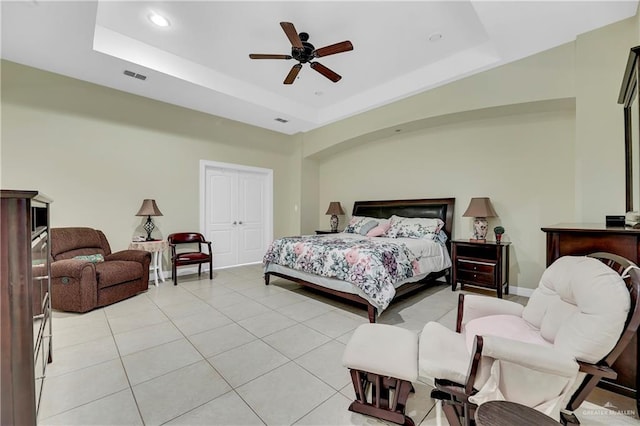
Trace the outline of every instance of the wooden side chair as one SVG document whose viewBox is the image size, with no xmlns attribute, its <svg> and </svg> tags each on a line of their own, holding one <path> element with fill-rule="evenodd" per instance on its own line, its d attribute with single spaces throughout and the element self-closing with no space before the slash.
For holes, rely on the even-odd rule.
<svg viewBox="0 0 640 426">
<path fill-rule="evenodd" d="M 209 263 L 209 271 L 210 279 L 213 279 L 213 258 L 211 242 L 206 240 L 201 233 L 185 232 L 183 233 L 174 233 L 169 235 L 168 239 L 171 255 L 172 273 L 174 285 L 177 285 L 177 267 L 198 264 L 198 274 L 200 277 L 202 264 Z M 183 244 L 190 245 L 191 250 L 187 251 L 179 251 L 177 246 Z M 208 250 L 205 252 L 203 249 L 206 244 Z M 193 250 L 194 245 L 197 245 L 197 250 Z"/>
</svg>

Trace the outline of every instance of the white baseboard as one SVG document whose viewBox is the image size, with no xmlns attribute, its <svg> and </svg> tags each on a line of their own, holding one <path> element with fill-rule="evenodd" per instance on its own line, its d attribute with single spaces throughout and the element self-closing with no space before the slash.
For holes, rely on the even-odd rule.
<svg viewBox="0 0 640 426">
<path fill-rule="evenodd" d="M 509 293 L 513 295 L 521 296 L 526 297 L 530 297 L 535 289 L 527 288 L 523 287 L 513 286 L 509 285 Z"/>
<path fill-rule="evenodd" d="M 251 265 L 260 264 L 263 262 L 261 261 L 256 261 L 258 262 L 254 262 L 239 264 L 233 265 L 215 268 L 214 269 L 214 270 L 219 269 L 225 269 Z"/>
<path fill-rule="evenodd" d="M 197 266 L 193 267 L 186 267 L 188 268 L 181 267 L 177 269 L 177 275 L 180 276 L 192 274 L 197 274 L 198 270 Z M 163 268 L 163 273 L 166 279 L 172 279 L 172 271 L 170 270 L 164 270 Z M 202 273 L 209 272 L 209 268 L 207 267 L 203 267 L 202 269 Z M 150 272 L 150 279 L 154 278 L 153 277 L 153 272 Z"/>
</svg>

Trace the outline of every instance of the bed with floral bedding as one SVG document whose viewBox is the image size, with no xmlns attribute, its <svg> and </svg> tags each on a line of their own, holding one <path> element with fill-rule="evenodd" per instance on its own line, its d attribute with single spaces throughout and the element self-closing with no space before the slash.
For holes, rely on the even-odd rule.
<svg viewBox="0 0 640 426">
<path fill-rule="evenodd" d="M 351 220 L 343 232 L 334 234 L 289 237 L 277 239 L 271 244 L 264 257 L 265 273 L 265 283 L 269 284 L 270 275 L 279 276 L 296 282 L 367 306 L 370 323 L 375 321 L 376 317 L 398 296 L 427 287 L 426 283 L 443 276 L 449 281 L 451 264 L 448 239 L 451 237 L 454 199 L 436 199 L 373 201 L 355 202 Z"/>
</svg>

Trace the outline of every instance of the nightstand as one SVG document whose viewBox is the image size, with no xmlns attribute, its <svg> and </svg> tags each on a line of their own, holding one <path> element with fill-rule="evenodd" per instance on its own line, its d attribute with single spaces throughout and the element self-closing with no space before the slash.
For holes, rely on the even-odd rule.
<svg viewBox="0 0 640 426">
<path fill-rule="evenodd" d="M 321 230 L 315 230 L 316 234 L 320 235 L 321 234 L 328 234 L 337 233 L 341 231 Z"/>
<path fill-rule="evenodd" d="M 508 282 L 509 272 L 509 250 L 510 242 L 503 242 L 499 244 L 494 241 L 478 242 L 472 242 L 468 240 L 453 240 L 451 244 L 452 252 L 452 290 L 456 291 L 457 283 L 461 283 L 461 290 L 466 285 L 491 289 L 496 291 L 498 298 L 502 298 L 503 294 L 509 294 L 509 286 Z"/>
</svg>

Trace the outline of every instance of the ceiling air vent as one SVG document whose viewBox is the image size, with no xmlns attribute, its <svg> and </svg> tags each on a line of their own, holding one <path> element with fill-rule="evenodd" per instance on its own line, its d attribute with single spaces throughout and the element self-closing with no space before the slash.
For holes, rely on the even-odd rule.
<svg viewBox="0 0 640 426">
<path fill-rule="evenodd" d="M 133 71 L 126 70 L 125 69 L 124 74 L 130 77 L 136 78 L 144 81 L 145 79 L 146 81 L 147 76 L 133 72 Z"/>
<path fill-rule="evenodd" d="M 287 123 L 288 121 L 288 120 L 281 118 L 275 118 L 275 122 L 276 121 L 283 123 Z"/>
</svg>

